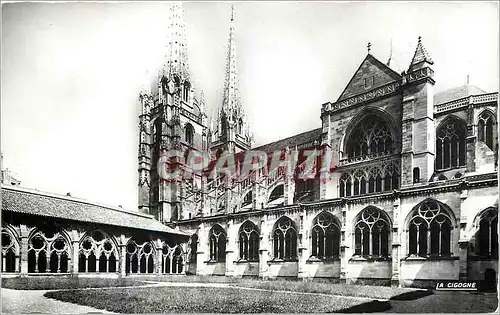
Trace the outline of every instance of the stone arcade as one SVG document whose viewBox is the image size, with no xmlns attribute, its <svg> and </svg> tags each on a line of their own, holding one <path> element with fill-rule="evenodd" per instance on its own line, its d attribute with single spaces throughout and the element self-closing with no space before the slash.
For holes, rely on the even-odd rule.
<svg viewBox="0 0 500 315">
<path fill-rule="evenodd" d="M 498 273 L 497 113 L 498 93 L 488 93 L 469 84 L 438 93 L 434 92 L 434 63 L 419 37 L 407 71 L 400 73 L 368 52 L 337 101 L 322 104 L 319 128 L 256 148 L 252 148 L 252 134 L 238 90 L 234 20 L 231 15 L 223 101 L 213 124 L 206 115 L 203 95 L 196 97 L 189 67 L 182 5 L 174 4 L 171 10 L 171 37 L 167 42 L 167 56 L 155 82 L 140 91 L 139 142 L 139 214 L 108 208 L 65 197 L 57 197 L 4 186 L 2 236 L 11 241 L 3 242 L 3 273 L 73 272 L 78 273 L 100 272 L 125 275 L 141 272 L 262 277 L 328 278 L 349 283 L 375 283 L 408 286 L 429 286 L 440 280 L 480 280 Z M 252 149 L 268 152 L 300 150 L 316 146 L 331 153 L 336 163 L 328 180 L 295 181 L 291 174 L 279 170 L 273 173 L 253 172 L 250 180 L 225 181 L 194 174 L 192 179 L 179 182 L 161 180 L 158 175 L 158 161 L 169 150 L 201 150 L 219 156 L 222 152 L 239 153 Z M 67 209 L 85 209 L 93 207 L 103 215 L 77 214 Z M 190 171 L 180 160 L 169 160 L 173 164 Z M 44 206 L 36 206 L 43 199 Z"/>
</svg>

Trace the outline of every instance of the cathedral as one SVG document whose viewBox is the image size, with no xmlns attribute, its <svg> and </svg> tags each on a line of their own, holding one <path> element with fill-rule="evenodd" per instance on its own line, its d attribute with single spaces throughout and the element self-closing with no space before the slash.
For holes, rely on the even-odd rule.
<svg viewBox="0 0 500 315">
<path fill-rule="evenodd" d="M 322 103 L 318 128 L 254 148 L 252 131 L 238 88 L 234 19 L 231 14 L 223 96 L 215 117 L 208 117 L 202 93 L 196 93 L 189 66 L 182 4 L 172 4 L 166 57 L 155 81 L 144 86 L 139 94 L 138 212 L 112 208 L 67 196 L 57 196 L 2 184 L 2 276 L 45 274 L 126 276 L 134 274 L 191 274 L 274 279 L 280 277 L 306 279 L 323 278 L 350 284 L 371 284 L 428 287 L 441 280 L 462 280 L 479 281 L 496 278 L 498 271 L 498 190 L 497 167 L 498 135 L 497 120 L 498 92 L 489 93 L 469 84 L 435 93 L 434 63 L 421 38 L 415 39 L 414 56 L 404 72 L 398 72 L 391 68 L 391 59 L 383 63 L 368 51 L 338 99 Z M 295 169 L 276 168 L 268 172 L 254 168 L 246 178 L 231 178 L 195 171 L 183 156 L 171 156 L 168 152 L 206 152 L 215 160 L 226 154 L 237 156 L 237 167 L 242 168 L 244 154 L 254 151 L 286 156 L 309 149 L 322 151 L 332 158 L 325 176 L 313 176 L 306 179 L 295 177 L 295 172 L 304 168 L 305 161 L 300 161 Z M 188 176 L 180 180 L 164 180 L 162 167 L 181 169 Z"/>
</svg>

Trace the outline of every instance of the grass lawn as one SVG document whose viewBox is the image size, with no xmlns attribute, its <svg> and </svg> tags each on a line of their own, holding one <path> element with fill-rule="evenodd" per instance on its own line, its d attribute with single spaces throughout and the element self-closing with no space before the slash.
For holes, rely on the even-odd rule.
<svg viewBox="0 0 500 315">
<path fill-rule="evenodd" d="M 157 287 L 153 288 L 122 288 L 60 291 L 47 292 L 45 296 L 51 298 L 121 313 L 252 313 L 315 313 L 332 312 L 350 308 L 364 302 L 363 300 L 313 295 L 306 295 L 227 288 Z"/>
<path fill-rule="evenodd" d="M 113 287 L 133 286 L 144 285 L 145 283 L 132 278 L 121 278 L 116 279 L 110 278 L 88 278 L 47 276 L 47 277 L 42 276 L 23 278 L 19 277 L 15 278 L 6 278 L 2 279 L 1 284 L 2 288 L 18 290 L 50 290 L 67 289 L 90 288 Z"/>
<path fill-rule="evenodd" d="M 428 291 L 426 290 L 411 288 L 404 288 L 380 286 L 354 285 L 349 285 L 337 283 L 333 283 L 312 281 L 302 281 L 300 278 L 299 281 L 291 280 L 269 280 L 269 281 L 254 279 L 239 279 L 239 283 L 232 283 L 229 285 L 255 288 L 280 291 L 305 292 L 308 293 L 317 293 L 356 297 L 365 297 L 377 299 L 387 299 L 404 294 L 419 292 L 423 293 Z"/>
<path fill-rule="evenodd" d="M 321 313 L 328 312 L 351 313 L 377 312 L 412 313 L 465 313 L 470 312 L 479 313 L 494 312 L 498 303 L 496 294 L 486 293 L 416 291 L 395 296 L 388 300 L 376 300 L 368 301 L 354 298 L 313 295 L 303 295 L 288 293 L 249 290 L 233 288 L 181 287 L 163 287 L 135 288 L 124 288 L 54 291 L 45 293 L 46 297 L 120 313 Z"/>
</svg>

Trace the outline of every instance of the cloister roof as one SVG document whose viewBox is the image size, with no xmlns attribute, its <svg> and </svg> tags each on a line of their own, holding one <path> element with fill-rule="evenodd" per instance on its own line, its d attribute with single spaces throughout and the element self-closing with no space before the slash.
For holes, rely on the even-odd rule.
<svg viewBox="0 0 500 315">
<path fill-rule="evenodd" d="M 129 211 L 119 208 L 102 205 L 77 198 L 52 194 L 24 188 L 2 185 L 2 211 L 10 211 L 34 215 L 57 218 L 82 222 L 102 224 L 167 233 L 179 235 L 190 235 L 188 233 L 168 227 L 156 220 L 150 215 Z"/>
</svg>

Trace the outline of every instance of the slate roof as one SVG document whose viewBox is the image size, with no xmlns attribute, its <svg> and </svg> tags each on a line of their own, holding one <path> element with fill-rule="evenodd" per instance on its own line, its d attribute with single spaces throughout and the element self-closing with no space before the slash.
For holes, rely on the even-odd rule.
<svg viewBox="0 0 500 315">
<path fill-rule="evenodd" d="M 318 128 L 312 130 L 301 133 L 287 138 L 266 144 L 252 149 L 262 151 L 269 153 L 279 150 L 287 149 L 285 148 L 288 147 L 291 149 L 295 148 L 295 146 L 299 147 L 304 146 L 312 146 L 315 140 L 317 140 L 317 145 L 321 144 L 320 140 L 322 132 L 322 128 Z"/>
<path fill-rule="evenodd" d="M 150 215 L 129 211 L 119 208 L 110 207 L 71 197 L 61 196 L 43 192 L 28 189 L 2 185 L 2 211 L 9 211 L 34 215 L 65 219 L 75 221 L 102 224 L 138 229 L 182 235 L 189 235 L 188 233 L 168 227 L 156 220 Z"/>
<path fill-rule="evenodd" d="M 485 91 L 473 85 L 467 84 L 461 86 L 445 90 L 434 95 L 434 104 L 436 105 L 459 99 L 473 95 L 488 94 Z"/>
</svg>

